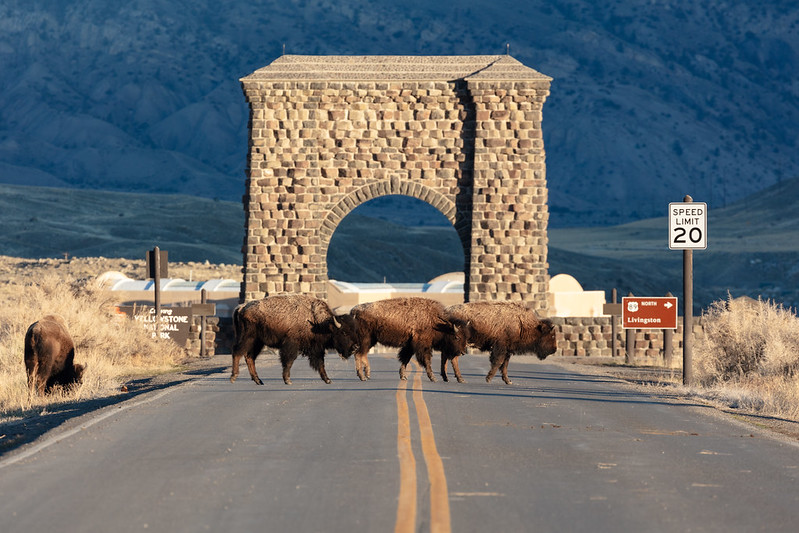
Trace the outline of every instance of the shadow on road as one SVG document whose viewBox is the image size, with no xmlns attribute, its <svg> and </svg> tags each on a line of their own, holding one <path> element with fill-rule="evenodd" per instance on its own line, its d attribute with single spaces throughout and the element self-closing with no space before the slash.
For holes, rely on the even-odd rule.
<svg viewBox="0 0 799 533">
<path fill-rule="evenodd" d="M 126 392 L 121 392 L 109 397 L 70 401 L 38 407 L 35 413 L 18 420 L 0 423 L 0 459 L 11 452 L 35 441 L 46 433 L 64 426 L 71 426 L 80 423 L 79 418 L 101 409 L 132 400 L 142 395 L 184 383 L 199 377 L 219 372 L 224 366 L 210 360 L 202 360 L 183 372 L 133 380 L 125 382 Z"/>
</svg>

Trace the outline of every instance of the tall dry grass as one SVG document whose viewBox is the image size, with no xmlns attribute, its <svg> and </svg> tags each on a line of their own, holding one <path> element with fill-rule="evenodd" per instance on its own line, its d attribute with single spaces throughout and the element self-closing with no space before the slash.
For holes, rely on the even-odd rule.
<svg viewBox="0 0 799 533">
<path fill-rule="evenodd" d="M 53 274 L 49 274 L 0 303 L 0 420 L 11 419 L 33 413 L 52 403 L 69 402 L 110 395 L 118 391 L 125 380 L 133 376 L 154 374 L 174 369 L 185 355 L 184 351 L 170 341 L 152 339 L 148 333 L 125 317 L 116 313 L 109 293 L 92 286 L 75 287 Z M 42 398 L 29 395 L 24 362 L 24 337 L 29 325 L 47 314 L 58 314 L 64 318 L 75 345 L 75 363 L 86 365 L 82 385 L 66 390 L 61 390 Z"/>
<path fill-rule="evenodd" d="M 799 420 L 799 319 L 794 312 L 770 301 L 729 298 L 713 303 L 703 316 L 704 335 L 698 339 L 694 352 L 694 371 L 706 395 L 733 406 L 745 408 L 772 415 Z"/>
</svg>

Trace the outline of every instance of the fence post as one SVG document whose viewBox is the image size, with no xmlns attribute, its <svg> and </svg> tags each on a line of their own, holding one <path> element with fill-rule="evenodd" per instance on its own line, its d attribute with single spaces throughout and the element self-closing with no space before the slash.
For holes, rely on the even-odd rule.
<svg viewBox="0 0 799 533">
<path fill-rule="evenodd" d="M 206 357 L 206 317 L 204 313 L 201 318 L 200 325 L 200 357 Z M 201 291 L 201 303 L 203 304 L 207 303 L 207 291 L 203 288 Z"/>
<path fill-rule="evenodd" d="M 155 246 L 153 252 L 154 282 L 154 296 L 155 318 L 155 333 L 156 339 L 160 339 L 161 323 L 161 286 L 160 288 L 161 277 L 160 250 L 158 246 Z"/>
<path fill-rule="evenodd" d="M 625 363 L 629 365 L 633 365 L 635 360 L 635 338 L 637 330 L 636 329 L 628 328 L 626 331 L 625 343 L 626 345 L 626 356 Z M 629 292 L 628 297 L 633 297 L 634 295 Z"/>
<path fill-rule="evenodd" d="M 671 368 L 672 364 L 673 350 L 673 337 L 674 331 L 670 329 L 663 329 L 664 349 L 664 366 L 667 368 Z M 668 297 L 673 297 L 673 293 L 669 292 L 665 295 Z"/>
<path fill-rule="evenodd" d="M 616 315 L 611 314 L 611 330 L 612 340 L 611 344 L 612 358 L 616 358 L 618 353 L 617 338 L 617 326 Z M 617 289 L 613 287 L 611 294 L 612 303 L 615 304 L 617 303 Z"/>
</svg>

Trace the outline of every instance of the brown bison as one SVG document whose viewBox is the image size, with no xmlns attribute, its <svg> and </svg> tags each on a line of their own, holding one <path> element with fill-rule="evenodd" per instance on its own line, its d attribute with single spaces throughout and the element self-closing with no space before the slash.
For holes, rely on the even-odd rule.
<svg viewBox="0 0 799 533">
<path fill-rule="evenodd" d="M 238 375 L 240 359 L 244 355 L 251 378 L 259 385 L 263 384 L 256 371 L 255 360 L 265 346 L 278 349 L 283 369 L 283 381 L 291 385 L 290 370 L 299 353 L 308 357 L 310 366 L 319 372 L 321 379 L 327 383 L 331 382 L 327 375 L 324 364 L 325 351 L 334 347 L 345 359 L 350 356 L 355 346 L 355 328 L 352 318 L 347 315 L 336 317 L 325 301 L 309 295 L 287 294 L 272 296 L 238 306 L 233 315 L 235 338 L 232 354 L 232 373 L 229 381 L 234 382 Z"/>
<path fill-rule="evenodd" d="M 510 356 L 515 353 L 534 353 L 542 360 L 556 351 L 557 347 L 555 327 L 551 321 L 539 318 L 535 311 L 515 302 L 471 302 L 447 307 L 448 319 L 466 323 L 464 331 L 468 344 L 490 353 L 491 367 L 486 377 L 487 382 L 491 381 L 498 369 L 501 369 L 503 381 L 507 384 L 512 384 L 507 373 Z M 465 351 L 452 344 L 442 349 L 441 370 L 442 379 L 447 382 L 446 367 L 447 360 L 451 360 L 454 373 L 458 382 L 463 382 L 458 363 L 458 357 Z"/>
<path fill-rule="evenodd" d="M 65 322 L 60 316 L 48 315 L 30 325 L 25 335 L 24 348 L 24 358 L 27 376 L 28 387 L 30 391 L 42 395 L 50 392 L 58 385 L 65 387 L 81 383 L 84 370 L 84 365 L 74 365 L 75 350 L 73 341 L 67 330 Z"/>
<path fill-rule="evenodd" d="M 459 331 L 458 325 L 447 319 L 443 304 L 430 299 L 418 297 L 395 298 L 357 305 L 349 312 L 356 322 L 359 349 L 355 353 L 356 373 L 362 381 L 370 378 L 370 369 L 367 352 L 377 343 L 400 348 L 397 358 L 401 361 L 400 379 L 407 380 L 407 365 L 415 353 L 418 362 L 425 368 L 430 381 L 435 381 L 431 366 L 432 349 L 440 350 L 445 346 L 465 348 L 465 341 Z"/>
</svg>

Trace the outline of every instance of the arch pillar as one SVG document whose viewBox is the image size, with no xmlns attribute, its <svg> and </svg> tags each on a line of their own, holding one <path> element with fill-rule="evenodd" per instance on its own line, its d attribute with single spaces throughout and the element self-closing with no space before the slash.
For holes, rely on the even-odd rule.
<svg viewBox="0 0 799 533">
<path fill-rule="evenodd" d="M 541 127 L 543 106 L 552 80 L 508 56 L 399 57 L 395 56 L 284 56 L 240 81 L 250 107 L 250 135 L 245 198 L 244 280 L 240 299 L 249 300 L 280 292 L 303 292 L 325 297 L 327 277 L 326 253 L 332 235 L 340 221 L 357 206 L 376 197 L 392 194 L 412 196 L 433 205 L 452 222 L 465 248 L 466 300 L 521 300 L 546 314 L 548 275 L 546 230 L 548 219 L 545 157 Z"/>
</svg>

